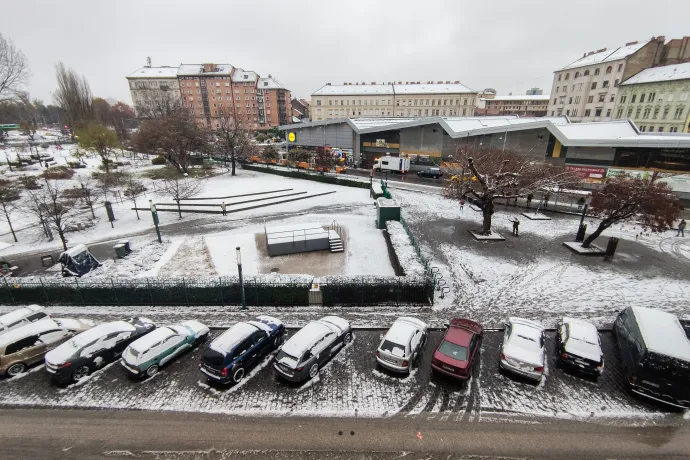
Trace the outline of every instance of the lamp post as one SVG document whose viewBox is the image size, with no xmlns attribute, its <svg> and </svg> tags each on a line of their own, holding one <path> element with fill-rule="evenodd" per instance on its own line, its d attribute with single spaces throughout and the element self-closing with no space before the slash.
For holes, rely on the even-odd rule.
<svg viewBox="0 0 690 460">
<path fill-rule="evenodd" d="M 159 226 L 159 222 L 157 212 L 155 205 L 155 204 L 152 203 L 152 200 L 149 200 L 150 209 L 151 211 L 153 220 L 156 230 L 159 243 L 162 243 L 161 232 L 160 234 Z"/>
<path fill-rule="evenodd" d="M 238 269 L 239 278 L 241 295 L 242 310 L 246 310 L 246 304 L 244 288 L 242 272 L 241 253 L 240 247 L 236 247 L 236 254 Z"/>
</svg>

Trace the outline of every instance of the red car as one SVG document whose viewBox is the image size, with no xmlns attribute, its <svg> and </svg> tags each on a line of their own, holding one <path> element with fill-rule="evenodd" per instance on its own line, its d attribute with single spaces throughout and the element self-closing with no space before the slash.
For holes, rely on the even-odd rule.
<svg viewBox="0 0 690 460">
<path fill-rule="evenodd" d="M 463 380 L 470 378 L 473 365 L 478 356 L 483 336 L 483 326 L 468 319 L 453 318 L 447 326 L 447 330 L 433 355 L 431 367 L 433 371 Z"/>
</svg>

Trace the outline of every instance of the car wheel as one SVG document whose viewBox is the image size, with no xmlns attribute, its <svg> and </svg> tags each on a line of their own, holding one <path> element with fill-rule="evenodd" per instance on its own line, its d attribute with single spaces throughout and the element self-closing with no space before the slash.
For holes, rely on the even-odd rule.
<svg viewBox="0 0 690 460">
<path fill-rule="evenodd" d="M 233 373 L 233 382 L 235 383 L 239 383 L 244 377 L 245 373 L 244 369 L 240 367 Z"/>
<path fill-rule="evenodd" d="M 319 371 L 318 364 L 314 364 L 310 367 L 309 372 L 309 377 L 312 378 L 316 377 Z"/>
<path fill-rule="evenodd" d="M 283 344 L 284 338 L 282 334 L 281 334 L 277 336 L 276 337 L 274 340 L 274 346 L 277 347 L 281 346 Z"/>
<path fill-rule="evenodd" d="M 160 368 L 159 367 L 159 366 L 154 364 L 147 369 L 146 374 L 148 377 L 152 377 L 157 374 Z"/>
<path fill-rule="evenodd" d="M 23 363 L 16 363 L 9 367 L 6 372 L 8 376 L 15 376 L 22 373 L 26 371 L 26 365 Z"/>
<path fill-rule="evenodd" d="M 209 334 L 208 333 L 199 337 L 195 340 L 194 345 L 197 346 L 201 344 L 206 342 Z"/>
<path fill-rule="evenodd" d="M 352 340 L 352 334 L 349 332 L 344 336 L 343 341 L 344 345 L 348 345 Z"/>
<path fill-rule="evenodd" d="M 87 366 L 79 366 L 72 374 L 72 380 L 75 382 L 82 380 L 89 375 L 90 371 L 89 367 Z"/>
</svg>

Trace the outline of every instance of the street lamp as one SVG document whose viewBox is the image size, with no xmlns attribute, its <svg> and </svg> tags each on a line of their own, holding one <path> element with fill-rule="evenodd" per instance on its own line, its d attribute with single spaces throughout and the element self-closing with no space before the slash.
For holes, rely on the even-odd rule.
<svg viewBox="0 0 690 460">
<path fill-rule="evenodd" d="M 155 204 L 152 203 L 152 200 L 149 200 L 149 205 L 152 215 L 153 220 L 156 230 L 159 243 L 162 243 L 162 240 L 159 228 L 159 223 L 157 211 Z"/>
<path fill-rule="evenodd" d="M 239 278 L 241 295 L 242 310 L 246 310 L 246 305 L 244 287 L 243 281 L 242 272 L 241 253 L 239 245 L 236 249 L 236 257 L 237 261 Z"/>
</svg>

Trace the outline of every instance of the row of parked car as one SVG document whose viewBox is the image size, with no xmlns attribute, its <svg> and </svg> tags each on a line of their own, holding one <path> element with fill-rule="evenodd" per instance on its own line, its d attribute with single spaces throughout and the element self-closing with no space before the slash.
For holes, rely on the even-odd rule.
<svg viewBox="0 0 690 460">
<path fill-rule="evenodd" d="M 136 377 L 152 377 L 170 360 L 208 340 L 210 328 L 195 320 L 158 328 L 151 320 L 142 317 L 99 324 L 83 319 L 52 318 L 42 307 L 33 305 L 0 316 L 0 374 L 12 376 L 25 372 L 29 366 L 45 359 L 45 368 L 55 384 L 63 385 L 80 381 L 96 370 L 119 359 L 124 368 Z M 315 377 L 324 364 L 354 339 L 351 324 L 341 317 L 329 316 L 310 322 L 288 339 L 284 323 L 272 316 L 258 316 L 255 320 L 238 322 L 211 342 L 203 353 L 199 369 L 207 378 L 220 383 L 238 383 L 267 356 L 277 351 L 273 366 L 276 376 L 289 381 L 298 382 Z M 634 392 L 655 400 L 680 407 L 690 407 L 690 342 L 678 318 L 671 314 L 647 308 L 628 307 L 617 316 L 614 328 L 627 385 Z M 545 328 L 536 321 L 511 316 L 506 325 L 498 361 L 501 369 L 531 380 L 541 380 L 546 366 Z M 430 371 L 460 380 L 468 379 L 479 356 L 484 333 L 482 325 L 472 320 L 456 318 L 445 325 L 445 330 L 432 355 Z M 604 359 L 598 331 L 593 324 L 580 319 L 564 318 L 556 325 L 557 364 L 597 378 L 604 370 Z M 407 374 L 417 365 L 428 340 L 428 325 L 417 318 L 403 317 L 397 319 L 383 337 L 376 351 L 376 364 L 390 371 Z"/>
</svg>

